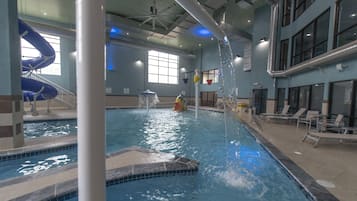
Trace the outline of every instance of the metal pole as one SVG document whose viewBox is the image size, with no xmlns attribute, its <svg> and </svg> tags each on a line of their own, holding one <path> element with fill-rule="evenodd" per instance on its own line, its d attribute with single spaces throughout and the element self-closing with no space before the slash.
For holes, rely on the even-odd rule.
<svg viewBox="0 0 357 201">
<path fill-rule="evenodd" d="M 199 96 L 198 83 L 195 83 L 195 117 L 197 120 L 198 116 L 198 108 L 199 104 L 198 97 Z"/>
<path fill-rule="evenodd" d="M 105 191 L 105 113 L 104 103 L 105 89 L 104 85 L 105 43 L 105 19 L 104 0 L 76 0 L 76 22 L 77 30 L 76 34 L 77 44 L 77 67 L 78 121 L 78 177 L 79 201 L 102 201 L 106 200 Z"/>
</svg>

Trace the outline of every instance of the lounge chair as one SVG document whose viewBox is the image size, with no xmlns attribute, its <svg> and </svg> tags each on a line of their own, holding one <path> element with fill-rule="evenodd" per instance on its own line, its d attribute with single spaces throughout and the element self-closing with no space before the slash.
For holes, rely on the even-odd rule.
<svg viewBox="0 0 357 201">
<path fill-rule="evenodd" d="M 290 116 L 282 115 L 283 116 L 276 115 L 278 116 L 270 116 L 269 119 L 282 120 L 298 120 L 300 117 L 306 110 L 305 108 L 300 108 L 294 115 Z"/>
<path fill-rule="evenodd" d="M 309 125 L 309 129 L 311 126 L 312 120 L 317 119 L 319 115 L 319 111 L 315 111 L 309 110 L 304 118 L 298 118 L 297 121 L 297 128 L 298 128 L 300 123 L 302 123 L 308 125 Z"/>
<path fill-rule="evenodd" d="M 353 134 L 344 134 L 330 133 L 326 133 L 315 131 L 308 130 L 302 141 L 304 142 L 307 139 L 314 141 L 314 147 L 317 147 L 320 141 L 322 140 L 326 140 L 342 142 L 351 142 L 356 141 L 357 143 L 357 135 Z"/>
<path fill-rule="evenodd" d="M 344 122 L 343 121 L 344 115 L 340 114 L 339 113 L 335 119 L 324 119 L 320 121 L 319 120 L 318 126 L 319 130 L 324 130 L 322 131 L 328 130 L 332 130 L 340 132 L 342 131 L 342 127 L 344 126 Z"/>
<path fill-rule="evenodd" d="M 264 117 L 275 116 L 288 116 L 288 111 L 290 107 L 290 105 L 284 105 L 283 110 L 282 109 L 281 113 L 265 113 L 259 114 Z"/>
</svg>

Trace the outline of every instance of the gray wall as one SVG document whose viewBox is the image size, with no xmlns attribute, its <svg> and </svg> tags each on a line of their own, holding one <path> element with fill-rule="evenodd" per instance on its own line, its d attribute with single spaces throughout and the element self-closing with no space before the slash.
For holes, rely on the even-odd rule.
<svg viewBox="0 0 357 201">
<path fill-rule="evenodd" d="M 107 93 L 107 95 L 137 95 L 144 90 L 149 89 L 153 91 L 157 92 L 158 96 L 176 96 L 183 90 L 185 90 L 187 96 L 191 94 L 190 89 L 190 80 L 188 84 L 184 84 L 182 80 L 184 73 L 179 72 L 179 85 L 165 84 L 148 83 L 147 79 L 148 57 L 148 50 L 140 48 L 130 47 L 113 43 L 107 44 L 107 65 L 111 65 L 113 69 L 111 70 L 107 70 L 106 87 L 111 89 L 112 93 Z M 193 68 L 193 59 L 183 56 L 179 56 L 179 68 L 185 67 L 190 72 Z M 143 61 L 143 66 L 139 66 L 134 63 L 138 60 Z M 130 92 L 129 94 L 124 94 L 123 88 L 129 88 Z M 192 77 L 191 80 L 192 83 Z"/>
</svg>

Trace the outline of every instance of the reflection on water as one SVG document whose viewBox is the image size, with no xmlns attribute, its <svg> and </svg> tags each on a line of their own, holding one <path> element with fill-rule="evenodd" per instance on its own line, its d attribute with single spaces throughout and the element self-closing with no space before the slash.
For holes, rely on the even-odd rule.
<svg viewBox="0 0 357 201">
<path fill-rule="evenodd" d="M 166 114 L 168 113 L 160 115 L 154 115 L 149 119 L 145 122 L 143 128 L 139 130 L 144 134 L 144 138 L 145 142 L 149 145 L 151 149 L 160 150 L 169 150 L 180 149 L 180 148 L 184 142 L 184 137 L 181 133 L 181 125 L 180 127 L 181 122 L 175 120 L 175 116 Z"/>
<path fill-rule="evenodd" d="M 77 133 L 77 128 L 76 124 L 77 124 L 76 120 L 60 120 L 56 121 L 37 122 L 29 123 L 24 123 L 24 134 L 26 138 L 34 138 L 44 136 L 63 136 Z"/>
<path fill-rule="evenodd" d="M 25 161 L 22 165 L 21 163 L 21 167 L 17 169 L 17 172 L 23 175 L 27 175 L 35 173 L 52 168 L 53 167 L 59 167 L 67 164 L 71 162 L 71 160 L 68 155 L 64 155 L 53 156 L 45 159 L 45 160 L 36 161 L 32 162 L 33 161 Z"/>
</svg>

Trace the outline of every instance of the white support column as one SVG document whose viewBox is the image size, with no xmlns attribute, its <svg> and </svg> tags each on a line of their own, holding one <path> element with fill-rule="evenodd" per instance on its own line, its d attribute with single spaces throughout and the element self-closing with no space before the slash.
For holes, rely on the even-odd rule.
<svg viewBox="0 0 357 201">
<path fill-rule="evenodd" d="M 106 200 L 105 191 L 105 118 L 104 97 L 105 93 L 104 88 L 104 70 L 105 58 L 104 54 L 105 40 L 105 19 L 104 0 L 76 0 L 76 25 L 77 29 L 76 34 L 77 44 L 77 86 L 78 106 L 77 110 L 78 116 L 78 177 L 79 201 L 99 201 Z"/>
</svg>

